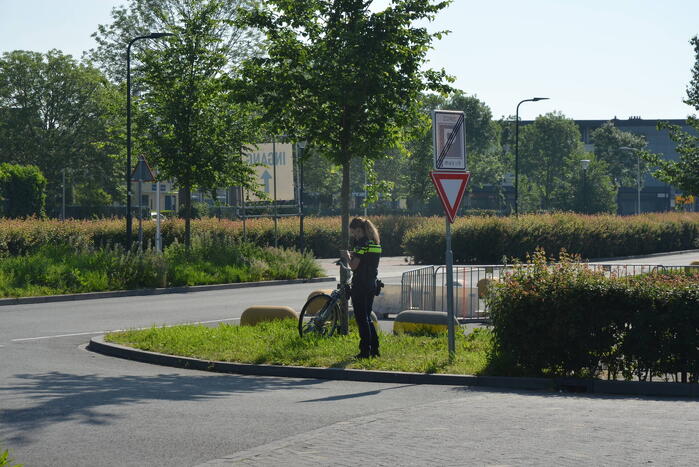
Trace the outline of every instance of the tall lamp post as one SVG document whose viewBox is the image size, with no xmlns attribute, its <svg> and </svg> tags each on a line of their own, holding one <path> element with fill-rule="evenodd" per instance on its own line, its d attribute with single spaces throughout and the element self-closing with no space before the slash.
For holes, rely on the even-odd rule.
<svg viewBox="0 0 699 467">
<path fill-rule="evenodd" d="M 298 152 L 299 172 L 299 207 L 300 229 L 300 249 L 301 253 L 305 252 L 304 223 L 303 185 L 304 181 L 303 165 L 303 160 L 304 150 L 306 146 L 306 141 L 301 141 L 297 143 Z"/>
<path fill-rule="evenodd" d="M 637 157 L 637 193 L 636 214 L 640 216 L 640 205 L 641 189 L 640 182 L 641 184 L 640 169 L 640 150 L 641 149 L 623 146 L 618 148 L 619 150 L 631 152 L 635 152 Z"/>
<path fill-rule="evenodd" d="M 518 147 L 519 133 L 519 119 L 518 114 L 520 105 L 525 102 L 535 102 L 543 100 L 547 100 L 550 98 L 544 97 L 535 97 L 530 99 L 525 99 L 521 101 L 517 104 L 516 111 L 515 130 L 515 204 L 514 208 L 516 217 L 518 214 L 518 185 L 519 163 Z"/>
<path fill-rule="evenodd" d="M 129 42 L 127 48 L 127 137 L 127 151 L 126 174 L 127 204 L 126 202 L 126 238 L 127 248 L 131 248 L 132 234 L 131 192 L 131 88 L 130 65 L 130 53 L 132 45 L 138 40 L 147 39 L 155 39 L 175 35 L 172 33 L 151 33 L 147 35 L 136 37 Z"/>
</svg>

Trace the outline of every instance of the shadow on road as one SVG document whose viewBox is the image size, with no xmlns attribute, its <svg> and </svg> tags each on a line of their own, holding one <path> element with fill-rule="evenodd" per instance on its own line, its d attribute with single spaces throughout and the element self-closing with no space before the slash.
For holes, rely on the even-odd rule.
<svg viewBox="0 0 699 467">
<path fill-rule="evenodd" d="M 13 376 L 21 382 L 0 387 L 0 399 L 7 401 L 14 399 L 28 399 L 30 406 L 17 408 L 0 408 L 0 438 L 13 443 L 23 443 L 34 432 L 50 424 L 68 421 L 77 421 L 84 424 L 101 425 L 117 423 L 121 417 L 117 406 L 142 403 L 149 400 L 186 401 L 208 400 L 216 398 L 233 397 L 238 394 L 261 391 L 291 389 L 318 384 L 323 381 L 313 379 L 299 380 L 269 377 L 249 377 L 230 375 L 198 375 L 162 374 L 155 376 L 131 376 L 105 377 L 93 374 L 80 375 L 56 372 L 41 374 L 21 374 Z"/>
<path fill-rule="evenodd" d="M 386 390 L 399 389 L 407 387 L 412 387 L 417 385 L 414 384 L 408 384 L 404 385 L 396 386 L 369 391 L 331 396 L 323 398 L 300 401 L 298 402 L 302 403 L 317 402 L 334 401 L 343 400 L 354 398 L 376 395 Z"/>
</svg>

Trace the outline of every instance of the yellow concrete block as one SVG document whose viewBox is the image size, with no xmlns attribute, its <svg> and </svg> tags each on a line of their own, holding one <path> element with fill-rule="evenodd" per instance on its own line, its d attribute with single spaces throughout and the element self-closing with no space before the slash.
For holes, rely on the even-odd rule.
<svg viewBox="0 0 699 467">
<path fill-rule="evenodd" d="M 448 320 L 446 312 L 415 310 L 406 310 L 398 314 L 395 319 L 393 327 L 394 334 L 399 334 L 403 333 L 407 334 L 422 333 L 439 333 L 448 331 Z M 458 323 L 455 319 L 455 325 L 458 326 Z"/>
<path fill-rule="evenodd" d="M 246 309 L 241 316 L 240 326 L 253 326 L 261 322 L 285 319 L 291 319 L 298 320 L 299 316 L 297 312 L 291 308 L 286 306 L 253 306 Z"/>
<path fill-rule="evenodd" d="M 305 316 L 309 316 L 316 315 L 322 308 L 330 299 L 329 295 L 324 293 L 326 291 L 315 291 L 310 293 L 307 301 L 314 297 L 319 296 L 323 296 L 324 300 L 320 299 L 316 299 L 311 302 L 307 307 Z"/>
<path fill-rule="evenodd" d="M 335 289 L 323 289 L 319 290 L 315 290 L 308 294 L 307 301 L 309 300 L 313 297 L 317 295 L 323 295 L 321 294 L 330 295 L 333 291 Z"/>
</svg>

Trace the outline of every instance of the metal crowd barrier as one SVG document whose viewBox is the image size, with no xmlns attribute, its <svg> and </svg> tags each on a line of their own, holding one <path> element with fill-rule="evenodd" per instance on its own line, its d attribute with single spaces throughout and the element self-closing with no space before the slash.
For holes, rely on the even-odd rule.
<svg viewBox="0 0 699 467">
<path fill-rule="evenodd" d="M 486 290 L 492 281 L 498 280 L 505 274 L 514 270 L 514 265 L 470 265 L 466 266 L 453 266 L 453 288 L 455 316 L 461 321 L 488 321 L 487 305 L 484 300 Z M 401 310 L 424 310 L 447 311 L 446 266 L 424 266 L 403 273 L 401 283 Z M 584 267 L 603 274 L 607 277 L 624 278 L 659 271 L 699 271 L 699 266 L 669 266 L 649 264 L 618 264 L 584 263 Z M 556 267 L 555 263 L 550 267 Z"/>
</svg>

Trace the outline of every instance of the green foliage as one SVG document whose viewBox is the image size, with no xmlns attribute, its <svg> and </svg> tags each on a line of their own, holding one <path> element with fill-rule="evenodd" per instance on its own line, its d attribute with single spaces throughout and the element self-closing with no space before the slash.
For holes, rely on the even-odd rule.
<svg viewBox="0 0 699 467">
<path fill-rule="evenodd" d="M 398 168 L 394 166 L 392 170 L 399 170 L 403 173 L 399 180 L 404 194 L 417 205 L 410 208 L 419 209 L 422 202 L 435 198 L 436 194 L 428 175 L 433 166 L 433 149 L 431 125 L 431 111 L 439 109 L 464 111 L 465 117 L 465 139 L 468 167 L 473 174 L 468 186 L 482 187 L 486 185 L 501 186 L 506 170 L 505 156 L 497 143 L 497 126 L 492 120 L 492 113 L 489 107 L 475 96 L 469 96 L 457 89 L 450 95 L 446 97 L 434 94 L 422 94 L 419 102 L 421 115 L 409 124 L 408 139 L 405 145 L 408 155 L 405 166 Z"/>
<path fill-rule="evenodd" d="M 329 339 L 316 336 L 299 338 L 296 320 L 262 322 L 255 326 L 233 326 L 225 324 L 215 327 L 189 325 L 112 333 L 105 337 L 109 341 L 146 350 L 186 356 L 215 361 L 229 361 L 246 363 L 345 368 L 356 368 L 392 371 L 407 371 L 427 373 L 480 374 L 486 371 L 488 354 L 492 346 L 490 332 L 482 328 L 466 336 L 458 331 L 456 338 L 456 357 L 450 360 L 447 350 L 447 337 L 445 333 L 435 336 L 417 336 L 381 334 L 381 358 L 358 360 L 351 358 L 357 353 L 358 336 L 355 328 L 348 336 L 336 335 Z"/>
<path fill-rule="evenodd" d="M 659 169 L 652 175 L 677 187 L 686 195 L 699 196 L 699 135 L 699 119 L 695 116 L 687 117 L 687 123 L 696 130 L 695 134 L 683 131 L 681 127 L 664 123 L 659 124 L 659 128 L 668 130 L 671 138 L 676 144 L 676 150 L 679 155 L 679 161 L 667 161 L 654 154 L 644 154 L 644 159 Z M 695 62 L 692 71 L 692 78 L 687 88 L 687 98 L 683 101 L 699 112 L 699 36 L 695 36 L 689 41 L 694 48 Z"/>
<path fill-rule="evenodd" d="M 501 264 L 506 258 L 523 260 L 540 247 L 550 251 L 559 251 L 563 249 L 586 258 L 604 258 L 647 254 L 697 248 L 699 239 L 699 217 L 686 213 L 664 213 L 621 218 L 608 215 L 591 216 L 572 214 L 524 215 L 517 217 L 474 217 L 457 219 L 452 229 L 452 243 L 455 262 L 461 264 Z M 444 260 L 444 229 L 442 218 L 434 218 L 406 232 L 402 242 L 405 254 L 412 256 L 417 264 L 442 264 Z"/>
<path fill-rule="evenodd" d="M 568 158 L 563 172 L 556 182 L 552 197 L 551 206 L 556 209 L 564 211 L 570 211 L 588 214 L 609 213 L 616 213 L 616 188 L 609 175 L 606 162 L 600 161 L 591 153 L 574 153 Z M 587 170 L 581 167 L 581 159 L 586 159 L 590 161 Z"/>
<path fill-rule="evenodd" d="M 689 380 L 696 382 L 699 375 L 699 315 L 696 311 L 699 301 L 699 276 L 696 272 L 656 273 L 632 277 L 605 277 L 604 273 L 591 270 L 563 252 L 557 265 L 549 264 L 542 249 L 533 254 L 529 265 L 520 265 L 499 284 L 490 290 L 488 299 L 494 330 L 494 361 L 501 367 L 510 368 L 511 374 L 596 377 L 604 370 L 609 378 L 650 380 L 654 377 L 676 377 L 681 373 L 689 373 Z"/>
<path fill-rule="evenodd" d="M 75 187 L 75 191 L 74 200 L 76 204 L 83 206 L 107 206 L 111 204 L 113 200 L 111 195 L 101 188 L 87 184 L 81 184 Z"/>
<path fill-rule="evenodd" d="M 647 169 L 644 162 L 638 167 L 637 155 L 634 150 L 641 151 L 646 147 L 646 142 L 643 137 L 629 132 L 625 132 L 615 127 L 613 121 L 603 123 L 601 127 L 593 131 L 591 135 L 591 140 L 594 145 L 594 152 L 598 159 L 607 163 L 610 176 L 617 186 L 636 186 L 639 169 L 643 174 Z M 631 150 L 620 148 L 631 148 Z"/>
<path fill-rule="evenodd" d="M 34 216 L 45 217 L 46 179 L 37 166 L 25 166 L 2 163 L 0 167 L 0 199 L 4 200 L 4 209 L 0 211 L 3 215 L 13 218 Z"/>
<path fill-rule="evenodd" d="M 558 185 L 560 176 L 565 170 L 567 163 L 571 158 L 573 154 L 581 152 L 580 131 L 573 120 L 567 118 L 561 113 L 554 112 L 539 117 L 532 123 L 521 128 L 519 156 L 521 174 L 525 176 L 539 188 L 539 208 L 545 210 L 551 209 L 554 199 L 553 195 Z"/>
<path fill-rule="evenodd" d="M 13 459 L 9 457 L 10 455 L 9 450 L 5 449 L 5 450 L 0 451 L 0 467 L 23 467 L 23 464 L 13 464 Z"/>
<path fill-rule="evenodd" d="M 52 50 L 44 54 L 20 50 L 4 53 L 0 58 L 0 154 L 3 162 L 37 166 L 47 179 L 47 197 L 50 208 L 60 204 L 63 169 L 75 183 L 104 189 L 111 194 L 116 194 L 116 186 L 123 172 L 115 172 L 117 144 L 121 145 L 118 134 L 111 131 L 117 125 L 124 107 L 118 89 L 107 81 L 100 71 L 56 50 Z"/>
<path fill-rule="evenodd" d="M 89 58 L 98 65 L 113 82 L 122 82 L 126 81 L 126 70 L 124 64 L 124 52 L 129 41 L 134 38 L 156 32 L 165 31 L 182 22 L 182 16 L 190 16 L 193 9 L 203 3 L 189 0 L 129 0 L 128 4 L 115 7 L 111 10 L 112 23 L 99 25 L 92 36 L 98 46 L 88 52 Z M 229 0 L 225 2 L 206 2 L 210 5 L 218 4 L 215 18 L 220 28 L 220 47 L 228 62 L 234 64 L 246 57 L 257 54 L 259 50 L 259 35 L 253 30 L 234 27 L 230 22 L 236 18 L 239 9 L 255 3 L 257 0 Z M 137 60 L 144 49 L 159 48 L 158 41 L 137 41 L 133 47 L 133 53 Z M 136 78 L 141 74 L 137 66 L 131 71 Z"/>
<path fill-rule="evenodd" d="M 189 246 L 191 191 L 196 186 L 207 189 L 223 186 L 239 186 L 252 191 L 260 191 L 254 182 L 254 170 L 241 158 L 241 149 L 259 139 L 260 126 L 250 104 L 240 105 L 232 94 L 231 78 L 228 74 L 230 44 L 224 40 L 230 34 L 231 20 L 228 3 L 220 0 L 195 0 L 186 2 L 177 2 L 169 12 L 173 15 L 162 18 L 168 22 L 167 30 L 175 35 L 164 41 L 165 47 L 144 50 L 141 55 L 143 76 L 141 82 L 148 91 L 138 103 L 138 121 L 144 136 L 140 143 L 152 156 L 152 160 L 164 178 L 176 179 L 184 198 L 186 226 L 184 243 Z"/>
<path fill-rule="evenodd" d="M 413 25 L 423 19 L 431 20 L 449 1 L 433 2 L 429 0 L 396 0 L 382 12 L 372 13 L 364 1 L 336 2 L 313 0 L 302 2 L 272 0 L 243 15 L 242 24 L 261 30 L 266 36 L 267 55 L 247 61 L 242 68 L 243 79 L 239 82 L 242 95 L 249 101 L 259 103 L 263 109 L 263 119 L 278 131 L 309 142 L 311 146 L 343 168 L 342 197 L 343 245 L 349 242 L 348 232 L 350 183 L 349 176 L 350 160 L 354 157 L 374 159 L 382 158 L 388 150 L 400 146 L 403 128 L 417 116 L 420 92 L 427 90 L 445 91 L 446 73 L 421 69 L 433 39 L 441 35 Z"/>
</svg>

